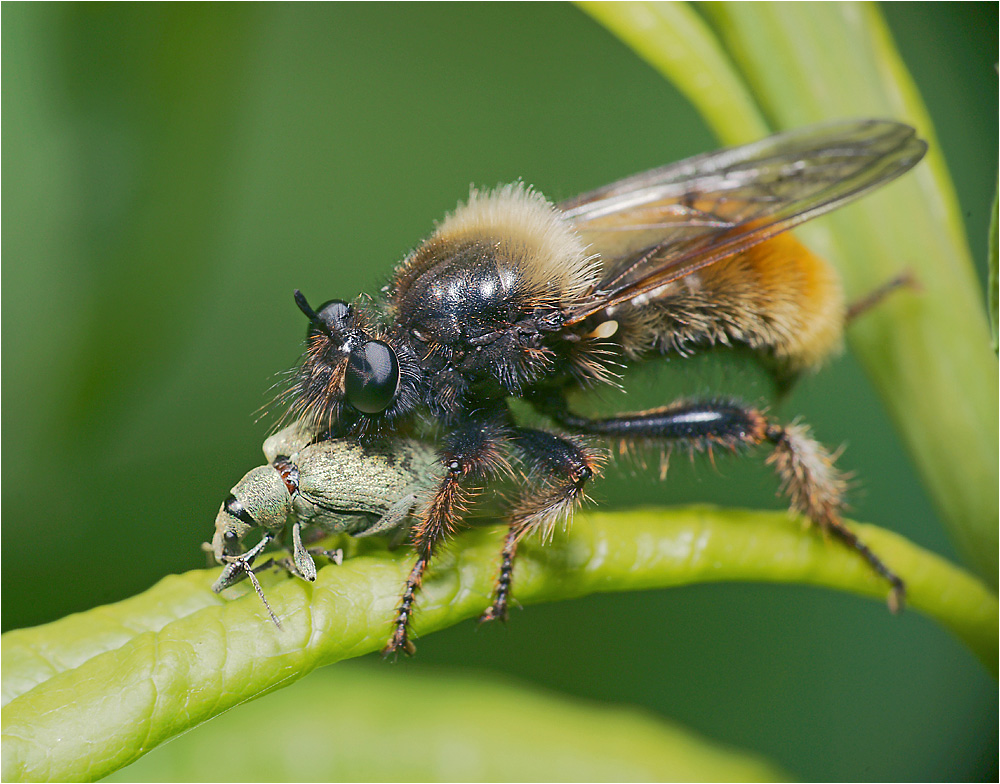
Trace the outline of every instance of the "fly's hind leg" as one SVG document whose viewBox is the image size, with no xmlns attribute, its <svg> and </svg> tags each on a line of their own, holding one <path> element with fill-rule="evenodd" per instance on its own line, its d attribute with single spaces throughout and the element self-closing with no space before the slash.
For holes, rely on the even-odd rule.
<svg viewBox="0 0 1000 784">
<path fill-rule="evenodd" d="M 889 607 L 895 612 L 902 608 L 905 598 L 905 583 L 844 524 L 841 516 L 847 484 L 845 475 L 835 467 L 835 455 L 813 439 L 808 428 L 802 424 L 781 425 L 757 409 L 730 401 L 699 401 L 683 402 L 642 412 L 622 414 L 611 418 L 592 419 L 572 414 L 561 396 L 552 395 L 533 401 L 537 407 L 567 429 L 622 440 L 656 441 L 668 444 L 683 444 L 694 450 L 705 450 L 718 446 L 735 451 L 741 447 L 756 447 L 766 443 L 774 447 L 766 462 L 776 470 L 791 507 L 856 551 L 876 573 L 890 584 Z"/>
<path fill-rule="evenodd" d="M 537 430 L 517 429 L 512 433 L 511 442 L 520 455 L 533 486 L 518 501 L 511 513 L 509 528 L 504 541 L 499 571 L 494 590 L 494 602 L 482 615 L 479 621 L 506 620 L 512 584 L 513 564 L 520 539 L 530 533 L 540 529 L 545 537 L 550 536 L 557 523 L 569 520 L 577 506 L 583 501 L 585 485 L 598 471 L 602 461 L 600 455 L 568 438 Z"/>
<path fill-rule="evenodd" d="M 845 316 L 845 323 L 848 324 L 878 306 L 888 297 L 898 290 L 906 288 L 918 291 L 921 287 L 915 275 L 910 270 L 905 270 L 896 276 L 890 279 L 858 299 L 848 304 Z"/>
<path fill-rule="evenodd" d="M 888 603 L 890 610 L 895 613 L 901 611 L 905 603 L 905 583 L 852 531 L 844 525 L 841 515 L 846 487 L 845 477 L 834 465 L 835 456 L 813 439 L 808 427 L 798 424 L 783 426 L 771 423 L 767 430 L 767 438 L 775 447 L 767 462 L 774 467 L 782 483 L 782 489 L 794 509 L 859 553 L 875 572 L 891 585 Z"/>
</svg>

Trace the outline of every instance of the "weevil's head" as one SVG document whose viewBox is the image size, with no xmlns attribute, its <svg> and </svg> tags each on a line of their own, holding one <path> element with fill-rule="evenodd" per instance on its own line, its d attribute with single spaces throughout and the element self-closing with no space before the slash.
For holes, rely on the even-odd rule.
<svg viewBox="0 0 1000 784">
<path fill-rule="evenodd" d="M 269 465 L 257 468 L 248 473 L 233 489 L 221 506 L 216 518 L 212 549 L 217 562 L 225 564 L 224 557 L 239 555 L 244 551 L 243 540 L 251 530 L 259 528 L 265 531 L 277 532 L 284 528 L 291 510 L 292 497 L 285 480 L 275 468 Z"/>
</svg>

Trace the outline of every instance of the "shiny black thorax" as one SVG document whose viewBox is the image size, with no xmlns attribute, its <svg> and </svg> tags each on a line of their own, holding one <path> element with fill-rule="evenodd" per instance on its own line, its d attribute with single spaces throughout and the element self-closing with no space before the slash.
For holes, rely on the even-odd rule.
<svg viewBox="0 0 1000 784">
<path fill-rule="evenodd" d="M 392 321 L 395 342 L 406 345 L 418 359 L 423 385 L 423 396 L 430 411 L 445 422 L 452 421 L 464 411 L 489 405 L 507 396 L 521 394 L 523 389 L 551 370 L 558 354 L 558 334 L 564 320 L 557 291 L 547 291 L 545 286 L 526 280 L 522 267 L 486 242 L 472 241 L 422 249 L 419 257 L 402 266 L 388 292 L 387 310 Z"/>
</svg>

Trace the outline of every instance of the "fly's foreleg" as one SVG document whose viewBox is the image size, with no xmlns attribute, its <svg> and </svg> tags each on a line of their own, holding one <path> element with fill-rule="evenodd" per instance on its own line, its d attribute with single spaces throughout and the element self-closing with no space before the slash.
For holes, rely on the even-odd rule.
<svg viewBox="0 0 1000 784">
<path fill-rule="evenodd" d="M 509 471 L 509 467 L 500 450 L 507 435 L 507 428 L 490 421 L 471 421 L 449 436 L 440 456 L 447 472 L 426 507 L 420 512 L 413 530 L 413 544 L 418 556 L 406 581 L 396 613 L 391 636 L 383 651 L 385 656 L 402 651 L 410 655 L 416 650 L 409 638 L 409 624 L 412 617 L 416 596 L 422 583 L 425 570 L 441 540 L 453 531 L 459 522 L 466 504 L 476 492 L 475 485 L 495 474 Z"/>
</svg>

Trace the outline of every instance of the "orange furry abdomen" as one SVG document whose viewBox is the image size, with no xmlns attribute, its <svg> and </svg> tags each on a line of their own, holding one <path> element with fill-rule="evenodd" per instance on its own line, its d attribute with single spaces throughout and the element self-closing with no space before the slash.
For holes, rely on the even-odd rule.
<svg viewBox="0 0 1000 784">
<path fill-rule="evenodd" d="M 840 348 L 845 314 L 844 297 L 838 276 L 828 263 L 810 251 L 792 235 L 784 233 L 697 271 L 698 286 L 709 298 L 718 300 L 737 314 L 744 313 L 746 323 L 767 323 L 767 348 L 791 370 L 802 370 L 818 364 L 826 357 Z"/>
</svg>

